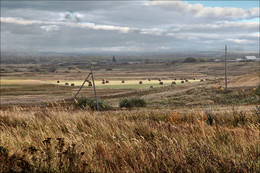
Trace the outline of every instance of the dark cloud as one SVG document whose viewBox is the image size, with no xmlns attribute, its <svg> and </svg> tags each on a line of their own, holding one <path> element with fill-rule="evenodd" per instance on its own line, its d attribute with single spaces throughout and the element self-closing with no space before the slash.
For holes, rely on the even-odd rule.
<svg viewBox="0 0 260 173">
<path fill-rule="evenodd" d="M 48 51 L 82 52 L 101 51 L 107 52 L 111 51 L 152 52 L 156 51 L 161 52 L 167 52 L 184 50 L 215 50 L 227 43 L 237 49 L 240 45 L 244 50 L 255 51 L 259 51 L 259 22 L 237 21 L 241 19 L 247 20 L 259 16 L 256 8 L 244 10 L 240 8 L 227 8 L 225 12 L 222 8 L 214 8 L 204 7 L 200 4 L 192 5 L 187 2 L 167 1 L 157 1 L 153 2 L 147 1 L 110 1 L 106 2 L 102 1 L 42 1 L 38 2 L 28 1 L 1 1 L 1 48 L 9 50 Z"/>
</svg>

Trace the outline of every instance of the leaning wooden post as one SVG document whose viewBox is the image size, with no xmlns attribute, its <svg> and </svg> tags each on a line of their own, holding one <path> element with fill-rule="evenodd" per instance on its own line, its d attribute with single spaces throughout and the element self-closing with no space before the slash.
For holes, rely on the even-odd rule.
<svg viewBox="0 0 260 173">
<path fill-rule="evenodd" d="M 72 100 L 68 106 L 67 109 L 67 111 L 77 96 L 84 85 L 85 83 L 88 79 L 91 74 L 90 72 L 84 81 L 80 88 L 77 92 Z"/>
<path fill-rule="evenodd" d="M 98 98 L 97 97 L 95 85 L 93 71 L 92 73 L 92 68 L 91 70 L 91 74 L 94 88 L 93 86 L 94 90 L 94 91 L 96 102 L 96 107 L 97 111 L 99 111 Z"/>
</svg>

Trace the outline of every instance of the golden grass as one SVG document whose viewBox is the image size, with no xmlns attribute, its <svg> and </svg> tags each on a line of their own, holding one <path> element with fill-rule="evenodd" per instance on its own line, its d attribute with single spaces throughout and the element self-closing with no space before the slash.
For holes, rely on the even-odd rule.
<svg viewBox="0 0 260 173">
<path fill-rule="evenodd" d="M 147 81 L 149 80 L 142 80 L 142 84 L 138 84 L 140 80 L 125 80 L 125 83 L 122 83 L 122 80 L 109 80 L 109 83 L 103 84 L 102 85 L 102 80 L 95 80 L 95 85 L 99 88 L 119 89 L 129 89 L 146 88 L 150 88 L 150 86 L 158 87 L 167 86 L 171 85 L 173 80 L 163 80 L 163 85 L 159 85 L 159 81 L 157 80 Z M 57 83 L 57 80 L 39 80 L 19 79 L 1 79 L 1 86 L 20 86 L 18 85 L 25 86 L 30 86 L 46 84 L 53 84 L 63 86 L 67 83 L 70 85 L 72 82 L 77 87 L 81 86 L 84 81 L 85 80 L 59 80 L 59 83 Z M 181 80 L 175 80 L 176 84 L 181 84 Z M 200 80 L 190 80 L 189 83 L 197 82 Z M 88 82 L 86 82 L 85 86 L 88 86 Z"/>
<path fill-rule="evenodd" d="M 181 113 L 170 110 L 143 110 L 96 112 L 78 110 L 66 112 L 63 107 L 49 108 L 34 108 L 25 110 L 17 107 L 0 112 L 0 173 L 15 170 L 34 172 L 153 172 L 255 172 L 260 171 L 259 148 L 260 142 L 259 115 L 252 112 L 245 113 L 236 111 L 219 114 L 210 115 L 202 111 L 198 112 Z"/>
<path fill-rule="evenodd" d="M 97 86 L 110 85 L 108 86 L 119 85 L 139 85 L 139 81 L 142 81 L 143 84 L 151 84 L 151 85 L 155 84 L 159 84 L 159 81 L 157 80 L 150 80 L 152 81 L 144 80 L 125 80 L 125 84 L 124 82 L 123 84 L 121 80 L 109 80 L 109 83 L 103 84 L 102 85 L 102 80 L 99 80 L 95 81 L 95 83 Z M 62 85 L 63 84 L 66 82 L 71 83 L 77 84 L 75 85 L 80 85 L 84 82 L 83 80 L 79 81 L 80 80 L 75 81 L 71 80 L 70 81 L 66 80 L 62 81 L 60 81 Z M 170 84 L 175 80 L 162 80 L 164 84 Z M 200 80 L 191 80 L 188 82 L 197 82 Z M 54 84 L 58 83 L 55 81 L 49 81 L 50 83 Z M 180 80 L 176 80 L 176 83 L 180 83 L 182 81 Z"/>
<path fill-rule="evenodd" d="M 129 89 L 146 88 L 150 88 L 150 86 L 158 87 L 167 86 L 171 85 L 174 80 L 163 80 L 163 85 L 160 85 L 158 80 L 150 80 L 152 81 L 144 80 L 125 80 L 124 84 L 123 82 L 122 84 L 122 80 L 109 80 L 109 83 L 102 84 L 102 80 L 96 80 L 95 83 L 95 84 L 97 88 L 101 88 L 120 89 Z M 63 85 L 66 83 L 74 83 L 77 87 L 81 86 L 84 81 L 74 80 L 63 80 L 58 83 L 55 81 L 45 81 L 52 84 Z M 189 83 L 198 82 L 200 81 L 198 80 L 190 80 Z M 175 80 L 176 84 L 181 84 L 181 80 Z M 142 84 L 139 84 L 140 81 L 142 81 Z M 85 86 L 88 86 L 88 83 L 86 83 Z"/>
<path fill-rule="evenodd" d="M 13 80 L 5 79 L 1 79 L 0 84 L 1 82 L 1 86 L 10 85 L 37 85 L 46 84 L 46 82 L 45 81 L 37 80 L 29 80 L 11 79 Z"/>
</svg>

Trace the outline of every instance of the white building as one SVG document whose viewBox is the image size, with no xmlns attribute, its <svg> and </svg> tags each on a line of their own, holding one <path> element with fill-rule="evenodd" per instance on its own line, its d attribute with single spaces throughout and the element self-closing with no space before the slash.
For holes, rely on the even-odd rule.
<svg viewBox="0 0 260 173">
<path fill-rule="evenodd" d="M 258 61 L 259 59 L 254 56 L 245 56 L 240 60 L 243 61 Z"/>
</svg>

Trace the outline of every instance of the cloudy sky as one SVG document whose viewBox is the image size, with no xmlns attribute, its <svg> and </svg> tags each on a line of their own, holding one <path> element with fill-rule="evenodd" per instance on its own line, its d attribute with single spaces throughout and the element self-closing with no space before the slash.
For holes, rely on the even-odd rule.
<svg viewBox="0 0 260 173">
<path fill-rule="evenodd" d="M 254 52 L 259 52 L 259 0 L 253 1 L 248 0 L 242 1 L 183 1 L 179 0 L 165 1 L 130 1 L 118 0 L 116 1 L 43 1 L 34 2 L 32 1 L 1 1 L 1 50 L 16 51 L 40 51 L 63 52 L 76 52 L 80 53 L 89 52 L 160 52 L 164 53 L 186 51 L 217 51 L 223 49 L 226 43 L 231 51 Z"/>
</svg>

